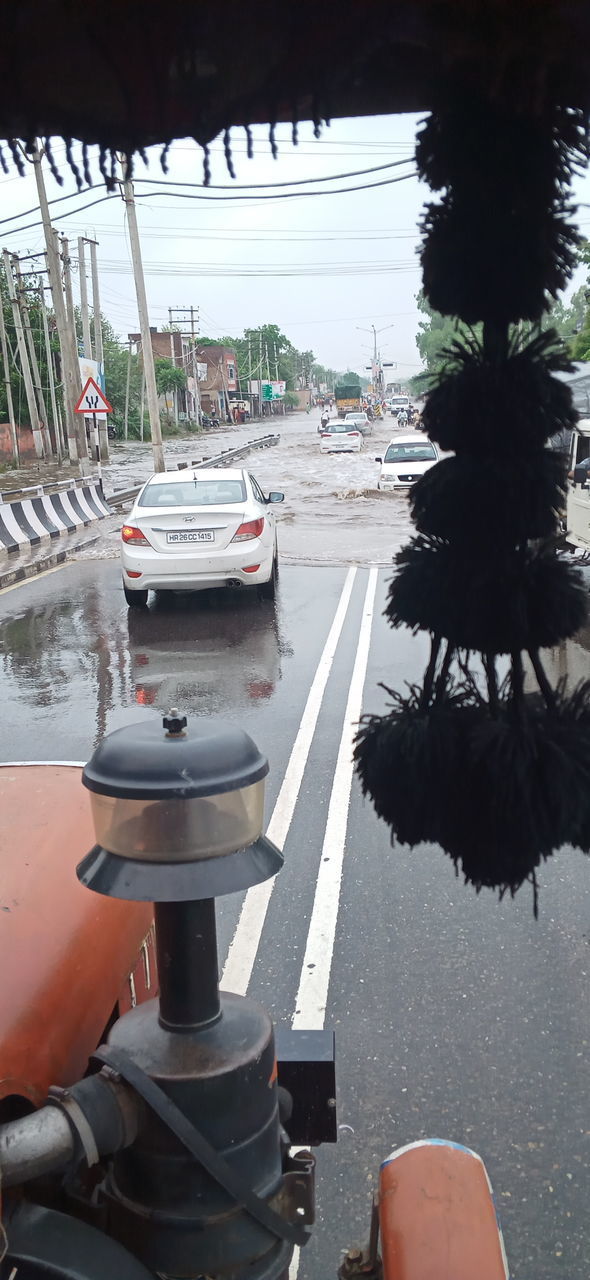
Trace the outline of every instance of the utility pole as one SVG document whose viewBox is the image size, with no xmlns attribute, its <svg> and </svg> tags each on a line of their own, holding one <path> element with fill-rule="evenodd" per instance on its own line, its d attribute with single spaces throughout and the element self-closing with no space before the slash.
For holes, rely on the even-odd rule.
<svg viewBox="0 0 590 1280">
<path fill-rule="evenodd" d="M 83 237 L 78 237 L 78 244 L 79 277 L 80 295 L 80 302 L 83 338 L 84 354 L 87 359 L 92 359 L 92 350 L 88 303 L 88 297 L 85 260 L 85 241 Z"/>
<path fill-rule="evenodd" d="M 129 406 L 130 384 L 132 353 L 132 345 L 131 340 L 129 340 L 128 347 L 128 354 L 126 378 L 125 400 L 124 419 L 124 439 L 128 440 L 128 422 Z"/>
<path fill-rule="evenodd" d="M 41 378 L 30 320 L 27 296 L 23 286 L 19 259 L 17 255 L 12 255 L 11 261 L 16 284 L 17 300 L 29 354 L 31 371 L 34 389 L 37 402 L 44 454 L 47 458 L 51 458 L 52 450 L 51 440 L 48 423 L 48 418 Z"/>
<path fill-rule="evenodd" d="M 81 382 L 75 336 L 68 327 L 61 280 L 61 271 L 56 236 L 52 228 L 43 175 L 41 153 L 37 143 L 32 156 L 46 246 L 46 257 L 59 342 L 63 386 L 64 406 L 70 463 L 75 464 L 78 460 L 77 437 L 77 428 L 75 406 L 81 392 Z"/>
<path fill-rule="evenodd" d="M 18 464 L 20 460 L 19 455 L 18 440 L 12 395 L 12 391 L 10 379 L 10 372 L 2 296 L 0 291 L 0 345 L 2 353 L 4 375 L 8 412 L 12 442 L 13 459 Z"/>
<path fill-rule="evenodd" d="M 248 394 L 250 409 L 252 409 L 252 398 L 253 394 L 252 385 L 252 364 L 251 341 L 250 332 L 248 338 Z M 252 416 L 250 412 L 250 417 Z"/>
<path fill-rule="evenodd" d="M 63 266 L 63 275 L 67 321 L 75 355 L 75 361 L 78 372 L 78 378 L 80 383 L 78 342 L 73 297 L 71 270 L 71 261 L 69 251 L 69 241 L 66 236 L 58 237 L 58 244 L 61 244 L 61 258 Z M 84 415 L 76 414 L 77 442 L 78 455 L 80 462 L 80 475 L 90 473 L 90 465 L 88 457 L 88 445 L 86 431 L 86 419 Z"/>
<path fill-rule="evenodd" d="M 259 413 L 262 419 L 263 413 L 262 380 L 263 374 L 262 375 L 263 357 L 263 345 L 262 328 L 259 331 Z"/>
<path fill-rule="evenodd" d="M 27 348 L 15 287 L 9 251 L 5 249 L 3 253 L 3 257 L 10 301 L 12 309 L 22 373 L 36 455 L 39 459 L 43 457 L 43 443 L 37 403 L 35 396 L 29 363 Z"/>
<path fill-rule="evenodd" d="M 178 401 L 177 388 L 173 387 L 173 402 L 175 426 L 178 426 Z M 174 332 L 171 328 L 170 336 L 171 360 L 174 368 L 176 368 L 176 360 L 174 340 Z"/>
<path fill-rule="evenodd" d="M 172 326 L 174 313 L 179 318 L 181 323 L 186 323 L 186 317 L 190 314 L 190 333 L 181 332 L 181 338 L 190 338 L 190 355 L 193 383 L 193 407 L 199 426 L 202 420 L 201 398 L 200 391 L 198 373 L 197 327 L 199 322 L 199 308 L 192 306 L 184 308 L 168 308 L 169 314 L 169 322 Z"/>
<path fill-rule="evenodd" d="M 127 215 L 142 343 L 143 361 L 155 472 L 162 472 L 166 470 L 161 430 L 153 353 L 141 254 L 133 185 L 128 175 L 126 157 L 123 157 L 123 189 Z M 143 419 L 140 425 L 143 432 Z"/>
<path fill-rule="evenodd" d="M 100 305 L 98 268 L 97 257 L 97 242 L 86 237 L 86 242 L 90 248 L 92 284 L 92 293 L 94 328 L 94 346 L 95 358 L 98 364 L 104 390 L 104 358 L 102 324 Z M 99 433 L 100 455 L 101 460 L 109 461 L 108 424 L 107 416 L 99 417 Z"/>
<path fill-rule="evenodd" d="M 50 342 L 47 314 L 43 285 L 39 286 L 39 304 L 41 313 L 45 345 L 53 423 L 57 458 L 60 462 L 64 455 L 64 446 L 62 437 L 56 397 L 53 358 Z"/>
</svg>

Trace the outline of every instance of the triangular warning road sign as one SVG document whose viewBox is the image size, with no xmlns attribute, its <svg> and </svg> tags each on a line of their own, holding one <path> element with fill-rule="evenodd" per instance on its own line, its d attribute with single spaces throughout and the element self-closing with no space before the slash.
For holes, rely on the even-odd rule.
<svg viewBox="0 0 590 1280">
<path fill-rule="evenodd" d="M 112 407 L 99 386 L 93 378 L 89 376 L 80 397 L 75 407 L 75 412 L 90 415 L 94 413 L 112 413 Z"/>
</svg>

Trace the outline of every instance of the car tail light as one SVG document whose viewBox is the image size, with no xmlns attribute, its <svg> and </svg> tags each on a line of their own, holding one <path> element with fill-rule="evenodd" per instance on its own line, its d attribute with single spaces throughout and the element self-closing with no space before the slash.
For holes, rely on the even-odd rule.
<svg viewBox="0 0 590 1280">
<path fill-rule="evenodd" d="M 126 568 L 126 575 L 130 578 L 137 579 L 143 576 L 141 571 L 133 571 Z"/>
<path fill-rule="evenodd" d="M 260 563 L 246 567 L 244 567 L 243 572 L 249 573 L 253 573 L 258 571 L 260 567 Z"/>
<path fill-rule="evenodd" d="M 123 525 L 121 531 L 122 540 L 127 544 L 140 545 L 150 545 L 142 530 L 136 527 L 127 525 Z"/>
<path fill-rule="evenodd" d="M 136 689 L 135 696 L 136 702 L 140 705 L 150 706 L 154 704 L 156 697 L 157 690 L 144 687 L 145 686 L 137 686 Z"/>
<path fill-rule="evenodd" d="M 264 526 L 264 517 L 245 522 L 241 524 L 232 539 L 232 542 L 253 539 L 261 536 Z"/>
<path fill-rule="evenodd" d="M 359 437 L 361 433 L 358 431 L 355 431 L 347 433 L 352 437 L 355 438 Z"/>
<path fill-rule="evenodd" d="M 335 433 L 327 432 L 322 432 L 321 434 L 321 438 L 330 438 L 330 436 Z"/>
</svg>

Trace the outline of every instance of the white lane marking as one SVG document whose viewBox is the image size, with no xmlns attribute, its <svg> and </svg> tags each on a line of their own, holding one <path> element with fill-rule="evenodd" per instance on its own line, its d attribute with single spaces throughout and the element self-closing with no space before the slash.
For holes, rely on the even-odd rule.
<svg viewBox="0 0 590 1280">
<path fill-rule="evenodd" d="M 22 587 L 29 586 L 48 575 L 58 572 L 66 567 L 65 561 L 64 563 L 32 575 L 6 587 L 0 589 L 0 596 L 4 594 L 15 590 Z"/>
<path fill-rule="evenodd" d="M 291 1024 L 293 1028 L 322 1029 L 324 1024 L 338 912 L 353 771 L 353 741 L 362 707 L 362 698 L 368 661 L 378 569 L 370 569 L 356 656 L 350 687 L 337 763 L 334 776 L 315 895 L 294 1015 Z M 289 1280 L 299 1280 L 300 1249 L 295 1247 L 288 1274 Z"/>
<path fill-rule="evenodd" d="M 357 569 L 353 566 L 348 571 L 333 621 L 310 690 L 284 778 L 266 834 L 281 850 L 285 843 L 292 820 L 327 683 L 349 605 Z M 237 994 L 246 994 L 259 945 L 261 935 L 274 885 L 274 878 L 250 889 L 246 895 L 221 978 L 221 987 Z"/>
<path fill-rule="evenodd" d="M 353 750 L 356 728 L 361 715 L 363 691 L 368 661 L 378 570 L 372 567 L 369 574 L 356 657 L 351 680 L 342 733 L 331 793 L 321 858 L 300 981 L 292 1024 L 293 1028 L 322 1029 L 324 1023 L 336 931 L 353 774 Z"/>
</svg>

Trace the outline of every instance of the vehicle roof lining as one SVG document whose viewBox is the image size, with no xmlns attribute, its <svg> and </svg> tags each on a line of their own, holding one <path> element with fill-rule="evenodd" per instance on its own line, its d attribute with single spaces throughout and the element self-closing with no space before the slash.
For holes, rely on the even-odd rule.
<svg viewBox="0 0 590 1280">
<path fill-rule="evenodd" d="M 115 151 L 136 153 L 149 146 L 191 136 L 204 148 L 204 179 L 208 177 L 207 143 L 224 131 L 228 166 L 231 173 L 231 131 L 259 122 L 269 125 L 269 147 L 276 150 L 275 125 L 285 121 L 292 123 L 292 141 L 296 143 L 298 122 L 312 121 L 317 134 L 329 118 L 431 110 L 449 82 L 460 82 L 524 111 L 539 111 L 548 100 L 590 111 L 590 7 L 585 0 L 497 0 L 348 0 L 343 4 L 318 4 L 316 0 L 284 0 L 279 9 L 268 0 L 225 0 L 221 33 L 218 6 L 209 0 L 170 0 L 165 12 L 155 0 L 89 0 L 74 6 L 70 0 L 24 0 L 3 7 L 0 46 L 0 137 L 9 140 L 3 156 L 23 165 L 16 139 L 62 137 L 101 147 L 98 167 L 108 185 L 116 181 Z M 70 150 L 65 161 L 56 161 L 56 171 L 69 163 L 82 182 L 95 177 L 92 159 L 80 164 Z"/>
</svg>

